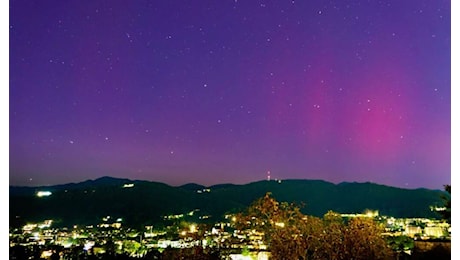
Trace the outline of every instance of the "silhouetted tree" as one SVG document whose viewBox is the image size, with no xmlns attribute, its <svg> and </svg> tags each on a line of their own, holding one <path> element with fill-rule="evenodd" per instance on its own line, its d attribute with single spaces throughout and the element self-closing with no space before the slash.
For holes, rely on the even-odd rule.
<svg viewBox="0 0 460 260">
<path fill-rule="evenodd" d="M 105 254 L 104 255 L 108 257 L 114 257 L 116 254 L 116 246 L 114 242 L 110 237 L 103 246 L 104 250 L 105 250 Z"/>
<path fill-rule="evenodd" d="M 9 248 L 9 258 L 12 259 L 18 260 L 23 259 L 27 259 L 28 257 L 26 250 L 24 246 L 16 245 L 14 246 Z"/>
<path fill-rule="evenodd" d="M 442 216 L 442 218 L 446 220 L 450 225 L 451 221 L 451 185 L 444 185 L 444 189 L 447 193 L 448 194 L 443 194 L 441 197 L 444 203 L 445 210 L 439 212 Z"/>
</svg>

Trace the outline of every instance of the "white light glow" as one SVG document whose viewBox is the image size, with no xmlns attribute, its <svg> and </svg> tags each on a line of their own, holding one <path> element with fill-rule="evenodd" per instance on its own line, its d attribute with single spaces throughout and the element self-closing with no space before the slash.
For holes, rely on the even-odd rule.
<svg viewBox="0 0 460 260">
<path fill-rule="evenodd" d="M 38 196 L 36 197 L 46 197 L 51 195 L 53 194 L 49 191 L 38 191 L 36 195 Z"/>
</svg>

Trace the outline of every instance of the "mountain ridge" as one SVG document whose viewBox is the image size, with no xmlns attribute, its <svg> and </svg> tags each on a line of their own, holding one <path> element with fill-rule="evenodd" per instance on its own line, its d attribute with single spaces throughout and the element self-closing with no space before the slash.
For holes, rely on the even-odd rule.
<svg viewBox="0 0 460 260">
<path fill-rule="evenodd" d="M 73 185 L 85 183 L 97 183 L 106 181 L 111 180 L 116 181 L 139 182 L 148 182 L 161 183 L 173 187 L 181 187 L 191 185 L 197 185 L 206 188 L 222 186 L 233 186 L 246 185 L 251 183 L 268 181 L 265 179 L 263 179 L 252 181 L 245 183 L 221 183 L 206 185 L 194 182 L 190 182 L 178 185 L 174 185 L 157 181 L 148 180 L 134 179 L 115 177 L 106 175 L 92 179 L 88 179 L 77 182 L 73 182 L 57 184 L 43 185 L 28 186 L 24 185 L 9 185 L 9 187 L 20 188 L 40 188 L 55 187 L 67 185 Z M 320 179 L 311 179 L 291 178 L 283 179 L 269 180 L 273 182 L 280 181 L 294 180 L 303 181 L 318 181 L 330 183 L 335 185 L 339 185 L 354 184 L 354 183 L 361 184 L 373 184 L 403 189 L 412 190 L 420 189 L 433 190 L 443 190 L 441 189 L 432 189 L 425 187 L 408 188 L 404 187 L 395 186 L 368 181 L 358 182 L 360 181 L 344 181 L 336 183 Z"/>
<path fill-rule="evenodd" d="M 295 179 L 272 181 L 263 180 L 240 185 L 232 184 L 215 185 L 208 187 L 197 184 L 187 184 L 180 186 L 172 186 L 158 182 L 103 177 L 78 183 L 50 186 L 29 188 L 10 186 L 10 224 L 49 219 L 55 219 L 63 225 L 84 224 L 96 224 L 103 216 L 112 215 L 123 218 L 127 225 L 141 225 L 161 223 L 164 216 L 171 214 L 180 214 L 199 209 L 200 215 L 210 216 L 208 221 L 218 221 L 227 213 L 243 211 L 254 201 L 269 191 L 279 201 L 293 202 L 306 205 L 301 211 L 308 215 L 321 216 L 330 210 L 342 213 L 360 213 L 367 209 L 379 210 L 382 215 L 389 215 L 397 217 L 440 217 L 434 212 L 430 211 L 430 205 L 442 205 L 441 195 L 445 193 L 439 190 L 419 189 L 406 189 L 367 182 L 361 183 L 336 184 L 322 180 L 309 180 Z M 53 192 L 50 197 L 36 197 L 38 190 Z"/>
</svg>

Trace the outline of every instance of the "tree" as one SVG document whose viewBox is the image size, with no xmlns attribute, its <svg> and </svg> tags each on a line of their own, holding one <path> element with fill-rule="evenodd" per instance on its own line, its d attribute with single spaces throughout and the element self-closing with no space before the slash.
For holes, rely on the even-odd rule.
<svg viewBox="0 0 460 260">
<path fill-rule="evenodd" d="M 403 235 L 399 236 L 391 236 L 387 237 L 387 242 L 391 248 L 396 254 L 397 259 L 400 259 L 400 257 L 405 255 L 405 251 L 412 251 L 414 247 L 414 242 L 413 238 Z"/>
<path fill-rule="evenodd" d="M 450 225 L 451 221 L 451 185 L 444 185 L 444 190 L 445 190 L 447 194 L 443 194 L 441 197 L 444 203 L 445 210 L 439 212 L 442 216 L 442 218 L 446 220 Z"/>
<path fill-rule="evenodd" d="M 257 200 L 249 207 L 246 213 L 238 215 L 237 227 L 241 230 L 255 230 L 264 234 L 263 238 L 271 253 L 272 259 L 329 259 L 334 260 L 357 259 L 389 259 L 392 255 L 392 251 L 382 236 L 383 229 L 371 219 L 363 219 L 359 218 L 351 219 L 346 225 L 339 214 L 331 211 L 324 215 L 323 219 L 302 214 L 299 207 L 291 203 L 278 202 L 268 193 L 263 197 Z"/>
<path fill-rule="evenodd" d="M 103 247 L 105 251 L 105 255 L 110 257 L 114 257 L 116 254 L 116 245 L 112 239 L 110 237 L 103 245 Z"/>
<path fill-rule="evenodd" d="M 328 211 L 324 216 L 322 221 L 323 223 L 323 231 L 321 235 L 321 240 L 319 246 L 320 250 L 316 255 L 314 259 L 344 259 L 344 241 L 345 225 L 342 218 L 338 213 L 332 211 Z"/>
<path fill-rule="evenodd" d="M 241 230 L 252 230 L 263 233 L 263 239 L 269 248 L 273 259 L 301 259 L 305 258 L 307 245 L 306 246 L 307 237 L 303 235 L 307 226 L 306 221 L 303 220 L 305 216 L 300 211 L 299 207 L 291 203 L 280 203 L 273 198 L 270 193 L 266 193 L 265 196 L 257 200 L 250 206 L 245 214 L 239 214 L 237 217 L 237 228 Z"/>
<path fill-rule="evenodd" d="M 139 242 L 132 240 L 124 240 L 122 243 L 122 249 L 123 253 L 125 253 L 131 256 L 133 256 L 139 254 L 142 247 L 142 246 Z"/>
<path fill-rule="evenodd" d="M 382 236 L 383 230 L 382 226 L 376 224 L 374 220 L 369 218 L 354 218 L 349 221 L 344 234 L 344 247 L 345 259 L 354 259 L 358 260 L 360 259 L 364 260 L 369 259 L 387 259 L 392 256 L 392 252 L 386 241 Z"/>
</svg>

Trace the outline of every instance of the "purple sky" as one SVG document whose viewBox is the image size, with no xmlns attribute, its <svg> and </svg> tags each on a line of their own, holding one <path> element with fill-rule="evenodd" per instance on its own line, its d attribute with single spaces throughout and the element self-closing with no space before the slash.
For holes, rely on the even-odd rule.
<svg viewBox="0 0 460 260">
<path fill-rule="evenodd" d="M 263 179 L 270 170 L 272 178 L 322 179 L 336 183 L 344 181 L 369 181 L 393 186 L 413 188 L 422 187 L 441 189 L 450 182 L 451 171 L 450 104 L 450 1 L 415 0 L 407 1 L 134 1 L 48 1 L 10 0 L 10 169 L 9 177 L 10 185 L 46 185 L 80 181 L 106 176 L 159 181 L 174 185 L 194 182 L 206 185 L 229 182 L 242 183 Z"/>
</svg>

